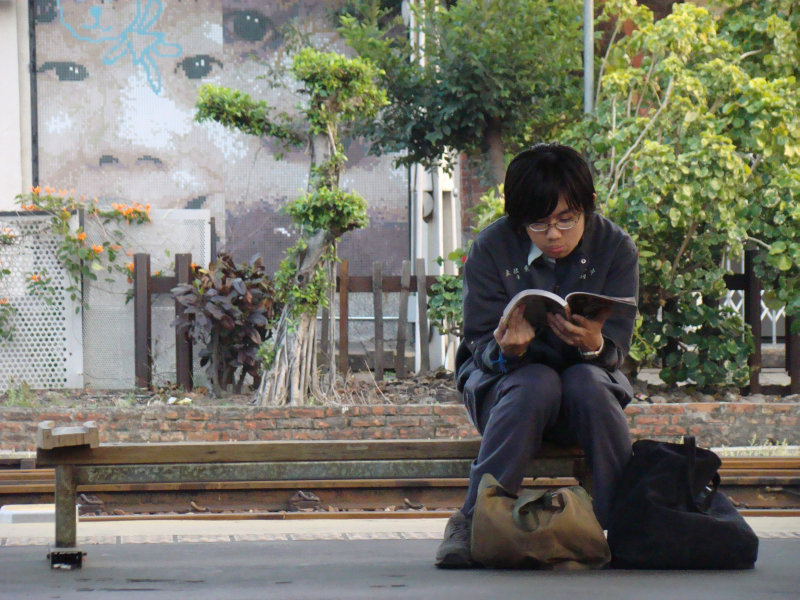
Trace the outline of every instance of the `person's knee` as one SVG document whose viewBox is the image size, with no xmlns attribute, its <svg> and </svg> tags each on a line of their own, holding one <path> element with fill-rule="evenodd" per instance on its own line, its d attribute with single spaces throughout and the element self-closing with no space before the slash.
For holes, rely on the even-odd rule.
<svg viewBox="0 0 800 600">
<path fill-rule="evenodd" d="M 608 374 L 601 368 L 590 364 L 576 364 L 566 369 L 561 375 L 563 395 L 563 400 L 570 405 L 592 405 L 595 409 L 600 408 L 605 401 L 610 402 L 616 400 L 608 388 L 609 380 Z"/>
<path fill-rule="evenodd" d="M 555 370 L 545 365 L 539 364 L 528 364 L 520 367 L 502 378 L 498 384 L 498 391 L 500 395 L 505 396 L 513 393 L 528 397 L 535 395 L 545 398 L 560 397 L 562 391 L 561 386 L 561 378 Z"/>
<path fill-rule="evenodd" d="M 557 411 L 561 401 L 562 389 L 562 383 L 559 374 L 551 368 L 540 364 L 530 364 L 522 366 L 506 376 L 499 382 L 497 391 L 505 410 L 510 412 L 523 419 L 531 415 L 537 415 L 543 412 Z"/>
</svg>

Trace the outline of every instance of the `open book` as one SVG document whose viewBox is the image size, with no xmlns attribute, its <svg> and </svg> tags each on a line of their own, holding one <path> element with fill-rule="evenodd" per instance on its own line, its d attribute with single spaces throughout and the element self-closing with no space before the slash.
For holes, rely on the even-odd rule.
<svg viewBox="0 0 800 600">
<path fill-rule="evenodd" d="M 524 317 L 535 327 L 543 327 L 547 326 L 546 314 L 551 313 L 560 314 L 566 318 L 573 314 L 579 314 L 587 318 L 592 319 L 605 309 L 609 308 L 613 311 L 628 311 L 634 314 L 637 307 L 635 297 L 615 297 L 587 292 L 573 292 L 563 298 L 554 293 L 539 289 L 527 289 L 516 294 L 508 303 L 503 313 L 502 321 L 506 321 L 515 308 L 521 304 L 525 306 Z"/>
</svg>

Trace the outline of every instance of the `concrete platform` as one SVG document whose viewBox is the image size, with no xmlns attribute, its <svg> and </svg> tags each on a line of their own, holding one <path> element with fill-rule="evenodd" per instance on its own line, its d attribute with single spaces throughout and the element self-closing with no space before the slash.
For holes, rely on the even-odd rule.
<svg viewBox="0 0 800 600">
<path fill-rule="evenodd" d="M 789 387 L 791 380 L 787 371 L 781 367 L 763 367 L 759 377 L 759 381 L 762 386 L 780 386 Z M 650 385 L 662 385 L 663 383 L 658 374 L 660 369 L 652 368 L 642 369 L 636 377 Z"/>
<path fill-rule="evenodd" d="M 635 571 L 613 570 L 563 573 L 489 570 L 443 571 L 434 568 L 432 560 L 444 526 L 444 519 L 307 520 L 303 521 L 122 521 L 79 524 L 79 543 L 88 554 L 82 570 L 52 571 L 45 557 L 54 531 L 51 523 L 0 524 L 0 598 L 121 598 L 264 599 L 386 599 L 403 598 L 449 600 L 495 597 L 512 599 L 545 598 L 549 600 L 604 599 L 669 599 L 682 598 L 708 600 L 797 599 L 800 595 L 800 518 L 757 518 L 748 519 L 761 538 L 760 556 L 755 570 L 727 572 Z"/>
<path fill-rule="evenodd" d="M 37 522 L 54 523 L 55 519 L 55 504 L 35 504 L 13 505 L 8 504 L 0 507 L 0 523 L 24 523 Z"/>
</svg>

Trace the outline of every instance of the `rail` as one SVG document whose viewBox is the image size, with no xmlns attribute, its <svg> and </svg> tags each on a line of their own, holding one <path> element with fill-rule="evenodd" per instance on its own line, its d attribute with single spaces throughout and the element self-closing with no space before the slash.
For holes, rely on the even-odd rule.
<svg viewBox="0 0 800 600">
<path fill-rule="evenodd" d="M 91 421 L 78 426 L 56 427 L 51 420 L 38 424 L 36 465 L 54 468 L 55 545 L 50 554 L 51 566 L 81 567 L 84 552 L 76 548 L 77 517 L 75 508 L 80 486 L 137 484 L 151 486 L 227 482 L 279 481 L 292 483 L 314 481 L 378 479 L 394 481 L 427 478 L 466 478 L 480 445 L 480 439 L 397 440 L 267 441 L 257 442 L 118 444 L 99 444 L 96 425 Z M 592 488 L 582 451 L 575 447 L 547 446 L 529 463 L 527 476 L 571 476 Z"/>
<path fill-rule="evenodd" d="M 80 520 L 156 517 L 189 518 L 285 518 L 313 513 L 318 517 L 345 518 L 374 517 L 380 513 L 420 517 L 439 516 L 458 507 L 463 499 L 468 481 L 465 477 L 447 478 L 425 476 L 416 478 L 380 478 L 268 480 L 236 481 L 123 483 L 111 484 L 81 484 L 76 487 Z M 800 457 L 761 457 L 723 458 L 719 472 L 722 480 L 721 488 L 745 514 L 800 514 Z M 17 468 L 0 470 L 0 505 L 53 503 L 55 488 L 55 468 Z M 574 483 L 574 477 L 529 477 L 524 480 L 523 486 L 562 486 Z"/>
</svg>

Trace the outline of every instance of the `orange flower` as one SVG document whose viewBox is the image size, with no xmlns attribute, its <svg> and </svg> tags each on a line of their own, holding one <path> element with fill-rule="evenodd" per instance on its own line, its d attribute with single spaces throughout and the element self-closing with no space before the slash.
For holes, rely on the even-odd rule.
<svg viewBox="0 0 800 600">
<path fill-rule="evenodd" d="M 6 298 L 0 298 L 0 305 L 6 305 L 8 303 L 8 299 Z"/>
<path fill-rule="evenodd" d="M 121 246 L 119 245 L 112 245 L 112 247 L 115 251 L 119 251 L 121 248 Z"/>
<path fill-rule="evenodd" d="M 191 264 L 190 262 L 190 268 L 193 270 L 199 268 L 199 265 L 196 263 L 192 262 Z"/>
<path fill-rule="evenodd" d="M 87 235 L 85 232 L 81 232 L 76 236 L 78 241 L 82 242 L 86 239 Z"/>
<path fill-rule="evenodd" d="M 95 254 L 99 254 L 103 252 L 104 249 L 102 245 L 94 244 L 93 246 L 92 244 L 92 249 Z"/>
<path fill-rule="evenodd" d="M 36 282 L 42 281 L 41 280 L 41 275 L 37 274 L 32 274 L 30 277 L 31 281 Z"/>
<path fill-rule="evenodd" d="M 41 189 L 39 186 L 31 186 L 31 191 L 34 195 L 38 195 L 40 193 Z"/>
<path fill-rule="evenodd" d="M 158 270 L 157 270 L 152 274 L 156 277 L 159 277 L 161 274 L 162 273 Z"/>
<path fill-rule="evenodd" d="M 127 262 L 126 268 L 127 268 L 129 272 L 133 273 L 134 269 L 134 263 L 132 262 L 128 263 Z"/>
</svg>

